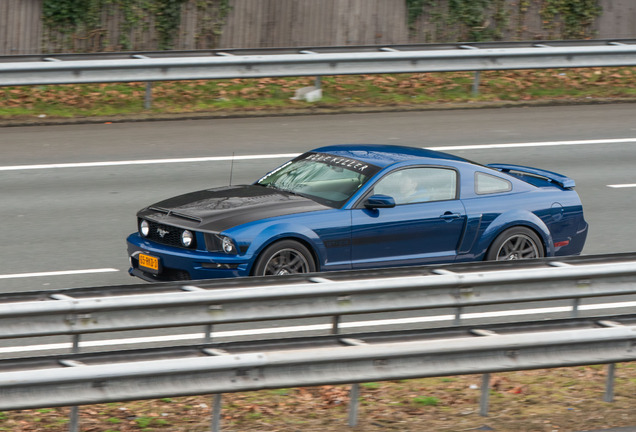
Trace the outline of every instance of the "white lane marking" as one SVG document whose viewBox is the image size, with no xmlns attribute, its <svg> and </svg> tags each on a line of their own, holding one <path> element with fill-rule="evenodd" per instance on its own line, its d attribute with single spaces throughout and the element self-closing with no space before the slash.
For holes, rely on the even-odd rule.
<svg viewBox="0 0 636 432">
<path fill-rule="evenodd" d="M 298 156 L 297 152 L 292 154 L 273 154 L 257 155 L 208 157 L 192 158 L 159 159 L 141 160 L 115 161 L 75 163 L 48 164 L 32 165 L 0 166 L 0 171 L 29 170 L 51 169 L 62 168 L 74 168 L 95 167 L 116 166 L 137 165 L 158 164 L 183 163 L 218 161 L 244 160 L 286 158 L 290 158 Z"/>
<path fill-rule="evenodd" d="M 353 322 L 340 323 L 338 328 L 352 328 L 374 326 L 394 325 L 403 324 L 408 324 L 428 322 L 445 321 L 455 319 L 454 315 L 440 315 L 438 316 L 414 317 L 409 318 L 391 319 L 377 320 Z M 327 328 L 332 328 L 329 324 Z"/>
<path fill-rule="evenodd" d="M 636 187 L 636 184 L 617 184 L 615 185 L 607 185 L 608 187 L 613 188 L 629 188 Z"/>
<path fill-rule="evenodd" d="M 26 352 L 45 350 L 49 350 L 68 349 L 72 348 L 72 343 L 55 343 L 57 344 L 39 345 L 35 345 L 19 347 L 10 347 L 0 348 L 0 353 Z"/>
<path fill-rule="evenodd" d="M 99 273 L 114 272 L 118 272 L 118 269 L 110 268 L 103 268 L 101 269 L 72 270 L 64 271 L 43 272 L 35 273 L 3 274 L 5 275 L 0 274 L 0 279 L 26 278 L 33 277 L 58 276 L 68 275 L 87 274 Z"/>
<path fill-rule="evenodd" d="M 617 308 L 628 307 L 632 307 L 636 306 L 636 300 L 631 302 L 625 302 L 609 303 L 599 304 L 583 305 L 579 306 L 578 310 L 585 310 L 606 309 Z"/>
<path fill-rule="evenodd" d="M 572 307 L 567 306 L 565 307 L 560 307 L 540 308 L 520 310 L 506 311 L 487 312 L 481 313 L 474 313 L 462 314 L 462 319 L 468 319 L 487 318 L 491 317 L 514 316 L 522 315 L 539 314 L 546 314 L 564 312 L 568 312 L 572 311 Z"/>
<path fill-rule="evenodd" d="M 136 344 L 204 339 L 205 334 L 201 333 L 190 334 L 173 335 L 107 340 L 85 341 L 80 342 L 80 347 L 97 347 Z M 215 339 L 242 336 L 326 330 L 332 328 L 331 324 L 317 324 L 312 325 L 239 330 L 217 332 L 213 334 Z M 351 328 L 394 325 L 444 321 L 454 320 L 455 315 L 440 315 L 436 316 L 417 317 L 351 322 L 340 323 L 340 328 Z M 538 308 L 517 310 L 470 313 L 461 315 L 463 320 L 494 317 L 557 313 L 573 311 L 571 306 L 559 307 Z M 0 354 L 7 353 L 67 349 L 73 348 L 71 343 L 54 343 L 56 344 L 7 347 L 0 348 Z M 579 306 L 578 310 L 610 309 L 632 307 L 636 306 L 636 301 L 630 302 L 608 303 L 584 305 Z"/>
<path fill-rule="evenodd" d="M 31 170 L 66 168 L 101 167 L 110 166 L 142 165 L 153 164 L 187 163 L 198 162 L 224 161 L 237 160 L 250 160 L 284 158 L 292 158 L 298 156 L 298 153 L 289 153 L 285 154 L 275 154 L 232 156 L 203 157 L 195 158 L 152 159 L 146 160 L 111 161 L 74 163 L 49 164 L 6 166 L 0 166 L 0 171 Z M 610 139 L 563 141 L 539 142 L 497 144 L 466 145 L 460 146 L 430 147 L 426 149 L 439 151 L 462 150 L 478 150 L 507 148 L 530 147 L 560 146 L 577 145 L 607 144 L 622 143 L 636 143 L 636 138 L 627 138 L 623 139 Z"/>
<path fill-rule="evenodd" d="M 518 143 L 498 144 L 469 145 L 459 146 L 431 147 L 426 149 L 439 151 L 460 150 L 472 150 L 491 149 L 510 148 L 533 147 L 563 146 L 576 145 L 610 144 L 617 143 L 629 143 L 636 142 L 636 138 L 628 138 L 624 139 L 609 139 L 587 140 L 565 141 L 539 142 Z"/>
</svg>

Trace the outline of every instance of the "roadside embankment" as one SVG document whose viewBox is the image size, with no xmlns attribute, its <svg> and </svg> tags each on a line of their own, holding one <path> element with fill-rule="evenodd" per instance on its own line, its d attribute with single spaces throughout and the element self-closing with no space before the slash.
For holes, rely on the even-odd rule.
<svg viewBox="0 0 636 432">
<path fill-rule="evenodd" d="M 145 82 L 129 83 L 14 87 L 0 88 L 0 126 L 138 121 L 234 117 L 353 113 L 442 109 L 454 109 L 629 102 L 636 102 L 636 68 L 593 68 L 589 69 L 498 71 L 482 72 L 478 95 L 472 94 L 473 74 L 464 72 L 450 73 L 371 75 L 324 77 L 322 83 L 324 97 L 321 101 L 312 103 L 290 99 L 296 89 L 313 84 L 312 78 L 278 78 L 186 81 L 153 83 L 152 108 L 144 109 Z"/>
<path fill-rule="evenodd" d="M 326 386 L 306 388 L 270 390 L 223 395 L 222 431 L 339 432 L 348 430 L 369 432 L 396 431 L 400 432 L 493 430 L 499 432 L 568 432 L 624 426 L 636 424 L 636 415 L 633 407 L 636 396 L 636 363 L 622 363 L 616 367 L 615 402 L 607 403 L 602 401 L 606 376 L 604 365 L 504 373 L 491 376 L 489 417 L 479 416 L 480 375 L 475 375 L 393 381 L 360 384 L 359 426 L 350 430 L 347 425 L 349 395 L 347 386 Z M 139 431 L 202 432 L 210 430 L 211 395 L 86 406 L 80 408 L 82 430 L 94 432 L 135 432 Z M 0 413 L 0 431 L 23 432 L 41 430 L 60 432 L 68 430 L 68 408 L 26 410 Z"/>
</svg>

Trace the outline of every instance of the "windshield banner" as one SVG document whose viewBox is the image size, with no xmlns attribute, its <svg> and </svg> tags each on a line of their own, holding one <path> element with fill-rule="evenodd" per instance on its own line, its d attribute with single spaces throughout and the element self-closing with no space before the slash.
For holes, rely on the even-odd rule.
<svg viewBox="0 0 636 432">
<path fill-rule="evenodd" d="M 310 153 L 303 159 L 305 160 L 319 162 L 329 165 L 343 167 L 353 171 L 364 173 L 368 168 L 376 168 L 375 166 L 369 165 L 353 159 L 342 157 L 321 153 Z"/>
</svg>

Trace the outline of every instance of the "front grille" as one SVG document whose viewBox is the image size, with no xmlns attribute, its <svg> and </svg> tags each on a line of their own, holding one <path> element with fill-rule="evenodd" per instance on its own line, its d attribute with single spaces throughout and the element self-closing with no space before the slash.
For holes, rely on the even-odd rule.
<svg viewBox="0 0 636 432">
<path fill-rule="evenodd" d="M 186 248 L 181 242 L 181 237 L 184 229 L 158 223 L 154 221 L 147 220 L 150 226 L 149 233 L 146 239 L 165 245 L 189 249 L 196 249 L 196 234 L 193 232 L 194 237 L 191 245 Z M 163 238 L 160 233 L 160 232 L 164 233 Z"/>
</svg>

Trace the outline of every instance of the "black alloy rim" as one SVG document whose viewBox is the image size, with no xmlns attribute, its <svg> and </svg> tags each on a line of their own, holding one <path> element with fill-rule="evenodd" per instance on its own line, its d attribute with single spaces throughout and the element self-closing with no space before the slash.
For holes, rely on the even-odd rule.
<svg viewBox="0 0 636 432">
<path fill-rule="evenodd" d="M 274 275 L 279 276 L 294 274 L 307 273 L 309 272 L 309 263 L 303 254 L 297 250 L 287 248 L 289 249 L 283 249 L 275 253 L 268 261 L 265 267 L 263 275 L 268 276 Z"/>
<path fill-rule="evenodd" d="M 503 261 L 504 260 L 510 260 L 531 259 L 539 257 L 539 251 L 537 245 L 529 236 L 522 234 L 518 234 L 510 237 L 503 243 L 498 252 L 497 256 L 497 260 Z"/>
</svg>

